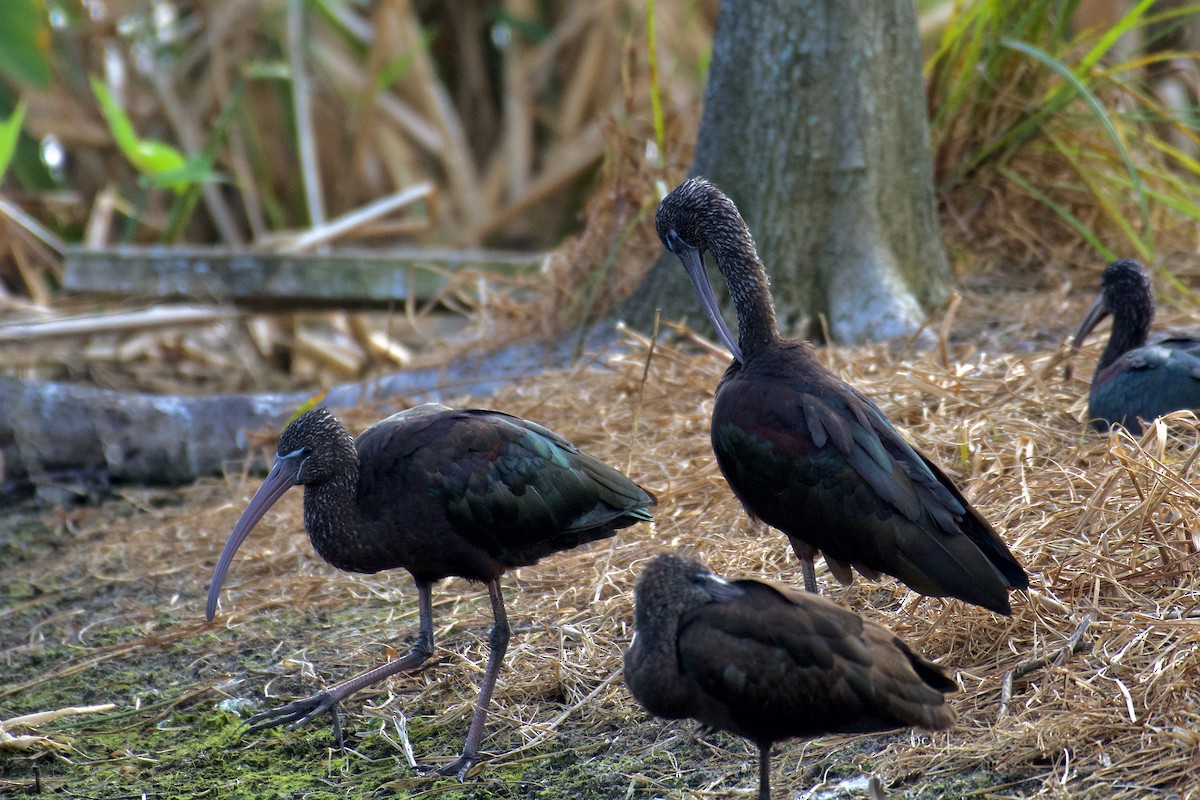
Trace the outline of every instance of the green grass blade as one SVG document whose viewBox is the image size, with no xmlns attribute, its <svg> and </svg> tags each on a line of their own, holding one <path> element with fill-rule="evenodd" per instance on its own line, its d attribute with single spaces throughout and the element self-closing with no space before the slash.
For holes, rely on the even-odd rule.
<svg viewBox="0 0 1200 800">
<path fill-rule="evenodd" d="M 1164 187 L 1160 190 L 1151 185 L 1146 189 L 1149 199 L 1161 204 L 1180 216 L 1200 221 L 1200 195 L 1196 195 L 1195 186 L 1180 178 L 1174 170 L 1168 168 L 1160 171 L 1143 170 L 1144 176 L 1153 179 Z M 1108 175 L 1108 180 L 1113 181 L 1122 191 L 1131 189 L 1127 179 L 1123 179 L 1121 174 Z"/>
<path fill-rule="evenodd" d="M 1028 43 L 1005 38 L 1002 45 L 1027 55 L 1039 61 L 1058 74 L 1089 106 L 1111 140 L 1124 163 L 1128 172 L 1138 200 L 1144 234 L 1149 241 L 1152 250 L 1153 233 L 1150 221 L 1149 207 L 1144 187 L 1137 169 L 1111 117 L 1101 103 L 1073 71 L 1059 60 Z"/>
<path fill-rule="evenodd" d="M 1076 74 L 1086 74 L 1103 58 L 1107 55 L 1122 37 L 1130 33 L 1134 28 L 1144 24 L 1143 18 L 1146 12 L 1156 0 L 1142 0 L 1125 14 L 1111 27 L 1104 33 L 1090 51 L 1081 60 L 1075 70 Z"/>
<path fill-rule="evenodd" d="M 1080 150 L 1068 147 L 1060 137 L 1048 135 L 1047 140 L 1068 163 L 1091 194 L 1092 200 L 1108 219 L 1121 231 L 1137 253 L 1138 257 L 1147 261 L 1153 257 L 1153 246 L 1145 241 L 1138 233 L 1119 205 L 1113 200 L 1116 195 L 1111 186 L 1102 185 L 1105 180 L 1115 182 L 1122 191 L 1130 187 L 1126 184 L 1119 181 L 1119 172 L 1116 176 L 1105 170 L 1092 168 L 1080 158 Z M 1112 154 L 1100 155 L 1103 164 L 1107 164 Z M 1090 150 L 1085 150 L 1086 155 L 1095 157 L 1100 154 Z"/>
<path fill-rule="evenodd" d="M 22 100 L 16 107 L 8 119 L 0 124 L 0 180 L 2 180 L 15 154 L 25 115 L 25 105 Z"/>
<path fill-rule="evenodd" d="M 1033 197 L 1046 205 L 1056 213 L 1107 261 L 1117 260 L 1115 254 L 1103 244 L 1091 229 L 1067 209 L 1052 198 L 1034 186 L 1017 173 L 1006 167 L 1002 166 L 997 168 L 1001 175 L 1027 192 Z"/>
<path fill-rule="evenodd" d="M 648 62 L 650 82 L 650 96 L 655 138 L 658 150 L 660 163 L 665 163 L 665 125 L 662 107 L 657 54 L 657 40 L 655 22 L 655 0 L 646 0 L 646 30 L 648 54 Z"/>
<path fill-rule="evenodd" d="M 181 152 L 169 144 L 154 139 L 143 139 L 138 136 L 129 118 L 116 102 L 103 82 L 95 77 L 90 77 L 90 83 L 115 142 L 128 161 L 145 177 L 152 180 L 182 172 L 187 167 L 186 160 Z M 177 181 L 170 186 L 177 191 L 181 191 L 184 185 Z"/>
</svg>

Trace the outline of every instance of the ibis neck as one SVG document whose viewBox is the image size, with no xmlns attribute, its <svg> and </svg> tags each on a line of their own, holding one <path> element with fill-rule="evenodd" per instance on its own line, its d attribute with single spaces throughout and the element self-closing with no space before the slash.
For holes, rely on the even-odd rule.
<svg viewBox="0 0 1200 800">
<path fill-rule="evenodd" d="M 678 611 L 666 605 L 650 605 L 643 603 L 635 608 L 635 624 L 636 640 L 644 661 L 663 665 L 665 672 L 673 673 L 678 671 L 676 645 L 679 633 L 681 616 Z"/>
<path fill-rule="evenodd" d="M 358 489 L 358 466 L 356 458 L 352 469 L 337 470 L 331 478 L 304 486 L 304 521 L 313 547 L 323 559 L 339 569 L 362 572 L 374 572 L 377 568 L 368 568 L 364 556 L 369 562 L 369 537 L 362 534 L 370 527 L 363 518 L 357 499 Z"/>
<path fill-rule="evenodd" d="M 747 230 L 744 237 L 721 237 L 710 249 L 720 271 L 725 278 L 738 321 L 738 340 L 746 359 L 779 341 L 775 313 L 767 274 Z"/>
<path fill-rule="evenodd" d="M 1113 322 L 1108 342 L 1097 365 L 1097 373 L 1101 372 L 1109 367 L 1120 357 L 1131 350 L 1143 347 L 1147 342 L 1153 313 L 1152 309 L 1147 313 L 1141 310 L 1132 311 L 1113 315 Z"/>
<path fill-rule="evenodd" d="M 630 649 L 627 662 L 636 668 L 627 674 L 629 680 L 638 684 L 636 692 L 654 713 L 671 717 L 684 716 L 687 712 L 687 681 L 681 680 L 677 646 L 679 621 L 677 615 L 668 613 L 644 613 L 636 615 L 634 644 Z"/>
</svg>

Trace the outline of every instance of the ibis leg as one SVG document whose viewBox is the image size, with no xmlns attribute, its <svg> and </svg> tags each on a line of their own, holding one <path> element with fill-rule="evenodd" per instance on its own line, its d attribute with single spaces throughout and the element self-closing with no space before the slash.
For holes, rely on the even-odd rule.
<svg viewBox="0 0 1200 800">
<path fill-rule="evenodd" d="M 813 558 L 805 558 L 801 560 L 802 573 L 806 591 L 815 594 L 819 594 L 815 574 L 815 568 Z"/>
<path fill-rule="evenodd" d="M 487 583 L 494 619 L 494 623 L 489 638 L 489 658 L 462 754 L 456 761 L 438 770 L 442 775 L 455 775 L 463 781 L 471 769 L 479 760 L 479 749 L 484 733 L 484 724 L 498 674 L 510 637 L 510 629 L 498 580 L 494 579 Z"/>
<path fill-rule="evenodd" d="M 770 800 L 770 753 L 771 743 L 760 744 L 760 770 L 759 791 L 758 800 Z"/>
<path fill-rule="evenodd" d="M 388 662 L 309 697 L 280 707 L 255 714 L 247 720 L 247 733 L 253 732 L 289 723 L 293 729 L 308 722 L 323 713 L 329 712 L 333 719 L 333 729 L 339 748 L 343 746 L 341 726 L 336 707 L 340 702 L 359 690 L 400 672 L 417 668 L 429 658 L 433 650 L 433 632 L 431 590 L 432 584 L 418 581 L 419 627 L 417 641 L 412 651 L 404 657 Z"/>
<path fill-rule="evenodd" d="M 819 594 L 815 573 L 814 560 L 818 553 L 814 547 L 788 534 L 788 537 L 794 552 L 801 563 L 803 577 L 806 591 L 815 594 Z"/>
</svg>

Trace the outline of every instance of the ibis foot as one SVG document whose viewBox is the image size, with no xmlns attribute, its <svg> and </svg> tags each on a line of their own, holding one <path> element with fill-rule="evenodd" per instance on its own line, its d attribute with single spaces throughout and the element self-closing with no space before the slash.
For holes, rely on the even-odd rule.
<svg viewBox="0 0 1200 800">
<path fill-rule="evenodd" d="M 321 691 L 307 698 L 255 714 L 246 721 L 247 728 L 245 733 L 251 733 L 287 724 L 293 730 L 311 721 L 321 714 L 328 712 L 332 718 L 333 731 L 339 749 L 344 749 L 343 735 L 337 708 L 339 699 L 328 691 Z"/>
<path fill-rule="evenodd" d="M 479 756 L 469 756 L 464 753 L 459 758 L 447 765 L 438 768 L 432 769 L 427 774 L 435 774 L 443 776 L 452 776 L 457 777 L 460 782 L 465 782 L 469 773 L 479 764 L 480 760 Z"/>
</svg>

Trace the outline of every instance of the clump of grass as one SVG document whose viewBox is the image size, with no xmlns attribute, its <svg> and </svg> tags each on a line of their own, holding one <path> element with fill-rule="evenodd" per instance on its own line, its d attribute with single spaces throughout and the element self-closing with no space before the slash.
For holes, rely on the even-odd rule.
<svg viewBox="0 0 1200 800">
<path fill-rule="evenodd" d="M 1129 254 L 1153 262 L 1159 252 L 1195 246 L 1195 222 L 1200 221 L 1200 163 L 1177 142 L 1200 144 L 1200 138 L 1185 117 L 1166 107 L 1143 81 L 1149 66 L 1175 61 L 1195 61 L 1197 54 L 1155 49 L 1154 32 L 1179 20 L 1184 9 L 1157 11 L 1150 0 L 1137 3 L 1110 28 L 1073 30 L 1072 21 L 1079 0 L 967 0 L 951 15 L 927 67 L 937 182 L 951 217 L 970 238 L 1009 239 L 1006 255 L 1043 258 L 1049 253 L 1067 261 L 1108 259 Z M 1122 55 L 1124 41 L 1142 34 L 1144 52 Z"/>
</svg>

